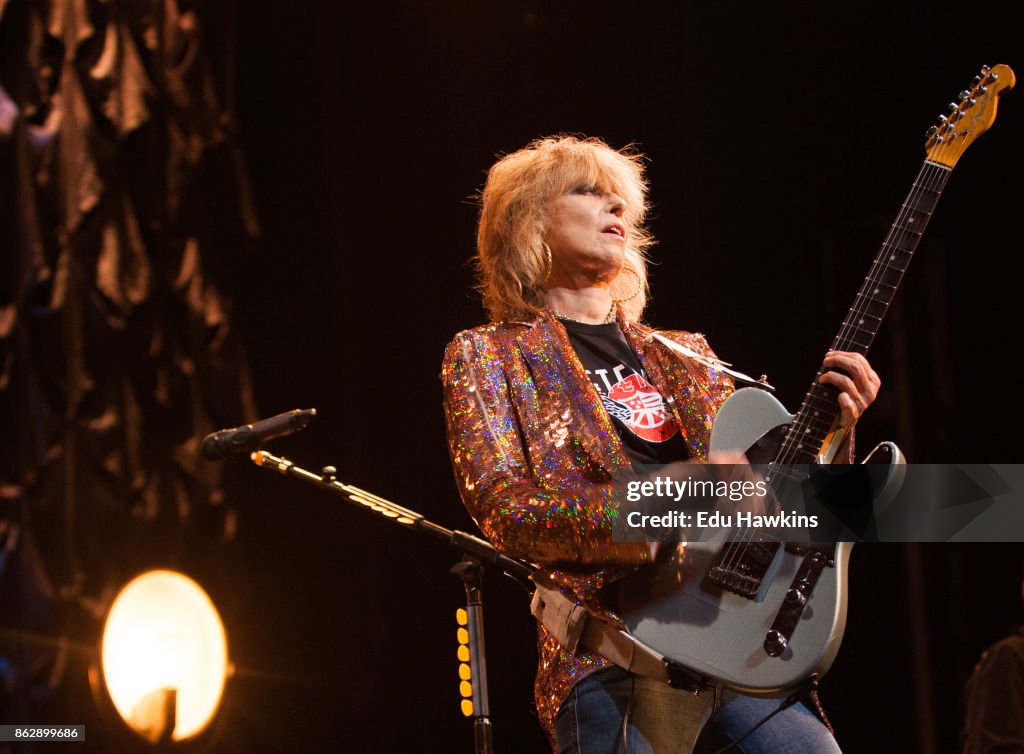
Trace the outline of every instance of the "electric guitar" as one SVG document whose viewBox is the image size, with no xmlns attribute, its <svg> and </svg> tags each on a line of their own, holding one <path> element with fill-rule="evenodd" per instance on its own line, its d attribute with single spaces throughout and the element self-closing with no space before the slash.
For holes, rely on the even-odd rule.
<svg viewBox="0 0 1024 754">
<path fill-rule="evenodd" d="M 683 554 L 620 581 L 618 593 L 620 616 L 632 636 L 704 682 L 721 684 L 745 694 L 782 697 L 828 671 L 837 653 L 845 629 L 847 594 L 846 581 L 851 542 L 808 545 L 786 543 L 756 530 L 726 532 L 714 541 L 688 543 Z M 927 133 L 925 161 L 847 314 L 830 349 L 867 353 L 951 172 L 964 150 L 994 122 L 999 96 L 1014 86 L 1014 73 L 1006 64 L 982 68 L 971 85 Z M 785 465 L 787 482 L 792 484 L 791 465 L 829 464 L 843 439 L 835 388 L 818 383 L 819 371 L 795 416 L 764 390 L 749 387 L 737 391 L 720 407 L 711 436 L 711 450 L 745 450 L 752 463 L 771 463 L 768 473 Z M 888 485 L 877 492 L 884 499 L 900 483 L 903 459 L 896 445 L 882 443 L 867 460 L 889 464 Z"/>
</svg>

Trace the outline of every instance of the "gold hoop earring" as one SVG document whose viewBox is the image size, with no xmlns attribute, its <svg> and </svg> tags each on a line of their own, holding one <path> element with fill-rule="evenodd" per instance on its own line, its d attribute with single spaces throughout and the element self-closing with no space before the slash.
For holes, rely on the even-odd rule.
<svg viewBox="0 0 1024 754">
<path fill-rule="evenodd" d="M 542 241 L 542 248 L 545 250 L 546 260 L 545 274 L 543 283 L 547 283 L 552 273 L 553 267 L 553 262 L 552 251 L 550 247 L 547 243 Z"/>
<path fill-rule="evenodd" d="M 644 287 L 643 281 L 637 271 L 631 266 L 631 265 L 627 264 L 623 266 L 622 272 L 625 273 L 627 272 L 631 274 L 636 278 L 637 286 L 635 290 L 628 296 L 621 298 L 614 298 L 612 299 L 615 304 L 622 304 L 635 298 L 640 294 Z"/>
</svg>

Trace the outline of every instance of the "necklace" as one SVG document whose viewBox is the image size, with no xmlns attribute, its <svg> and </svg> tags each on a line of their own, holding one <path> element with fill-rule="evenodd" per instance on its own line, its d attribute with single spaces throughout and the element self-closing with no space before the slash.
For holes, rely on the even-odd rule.
<svg viewBox="0 0 1024 754">
<path fill-rule="evenodd" d="M 593 323 L 588 323 L 569 316 L 549 306 L 550 310 L 557 318 L 580 324 L 595 324 Z M 599 324 L 608 324 L 614 322 L 616 313 L 615 302 L 613 301 L 602 323 Z"/>
</svg>

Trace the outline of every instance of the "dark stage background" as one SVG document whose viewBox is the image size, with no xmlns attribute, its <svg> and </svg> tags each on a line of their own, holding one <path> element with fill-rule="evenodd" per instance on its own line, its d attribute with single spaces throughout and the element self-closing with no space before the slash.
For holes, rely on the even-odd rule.
<svg viewBox="0 0 1024 754">
<path fill-rule="evenodd" d="M 472 197 L 496 154 L 516 149 L 535 137 L 561 131 L 600 135 L 616 147 L 635 142 L 649 157 L 656 238 L 649 322 L 704 332 L 721 356 L 749 374 L 767 373 L 788 406 L 798 403 L 924 157 L 924 131 L 984 64 L 1008 63 L 1024 75 L 1019 30 L 990 5 L 968 12 L 962 3 L 709 5 L 470 2 L 350 4 L 321 2 L 236 4 L 234 45 L 239 133 L 264 234 L 249 252 L 232 251 L 236 323 L 250 359 L 259 414 L 316 406 L 319 419 L 305 432 L 271 446 L 308 468 L 337 465 L 341 477 L 452 527 L 475 531 L 456 496 L 447 459 L 438 375 L 443 348 L 456 331 L 483 322 L 470 268 L 476 210 Z M 226 491 L 239 507 L 238 539 L 226 571 L 215 554 L 190 564 L 194 575 L 223 597 L 236 675 L 229 683 L 216 751 L 472 751 L 471 725 L 458 712 L 454 611 L 462 602 L 461 586 L 447 572 L 455 553 L 299 484 L 239 462 L 228 474 Z M 920 462 L 1016 462 L 1011 431 L 1022 423 L 1015 353 L 1021 319 L 1018 266 L 1024 84 L 1004 97 L 994 128 L 969 149 L 954 173 L 872 355 L 885 392 L 857 430 L 860 450 L 892 438 Z M 862 545 L 853 550 L 848 635 L 822 692 L 845 751 L 954 751 L 961 718 L 962 684 L 979 653 L 1019 619 L 1022 546 L 1016 545 Z M 515 585 L 492 574 L 486 584 L 488 658 L 496 748 L 502 753 L 546 750 L 532 707 L 533 629 L 526 596 Z M 88 721 L 95 751 L 101 728 L 84 695 L 68 694 L 60 721 Z M 203 7 L 209 30 L 231 23 L 226 6 Z"/>
</svg>

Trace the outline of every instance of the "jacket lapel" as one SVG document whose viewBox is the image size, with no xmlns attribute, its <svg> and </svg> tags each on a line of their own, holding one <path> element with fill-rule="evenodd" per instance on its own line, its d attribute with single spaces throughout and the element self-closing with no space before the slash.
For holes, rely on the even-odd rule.
<svg viewBox="0 0 1024 754">
<path fill-rule="evenodd" d="M 608 473 L 611 478 L 617 479 L 631 473 L 632 467 L 610 418 L 568 339 L 565 328 L 548 312 L 543 312 L 518 338 L 520 351 L 532 374 L 537 394 L 537 403 L 548 416 L 538 416 L 537 420 L 549 426 L 556 426 L 568 418 L 573 440 L 578 441 L 594 462 Z"/>
</svg>

